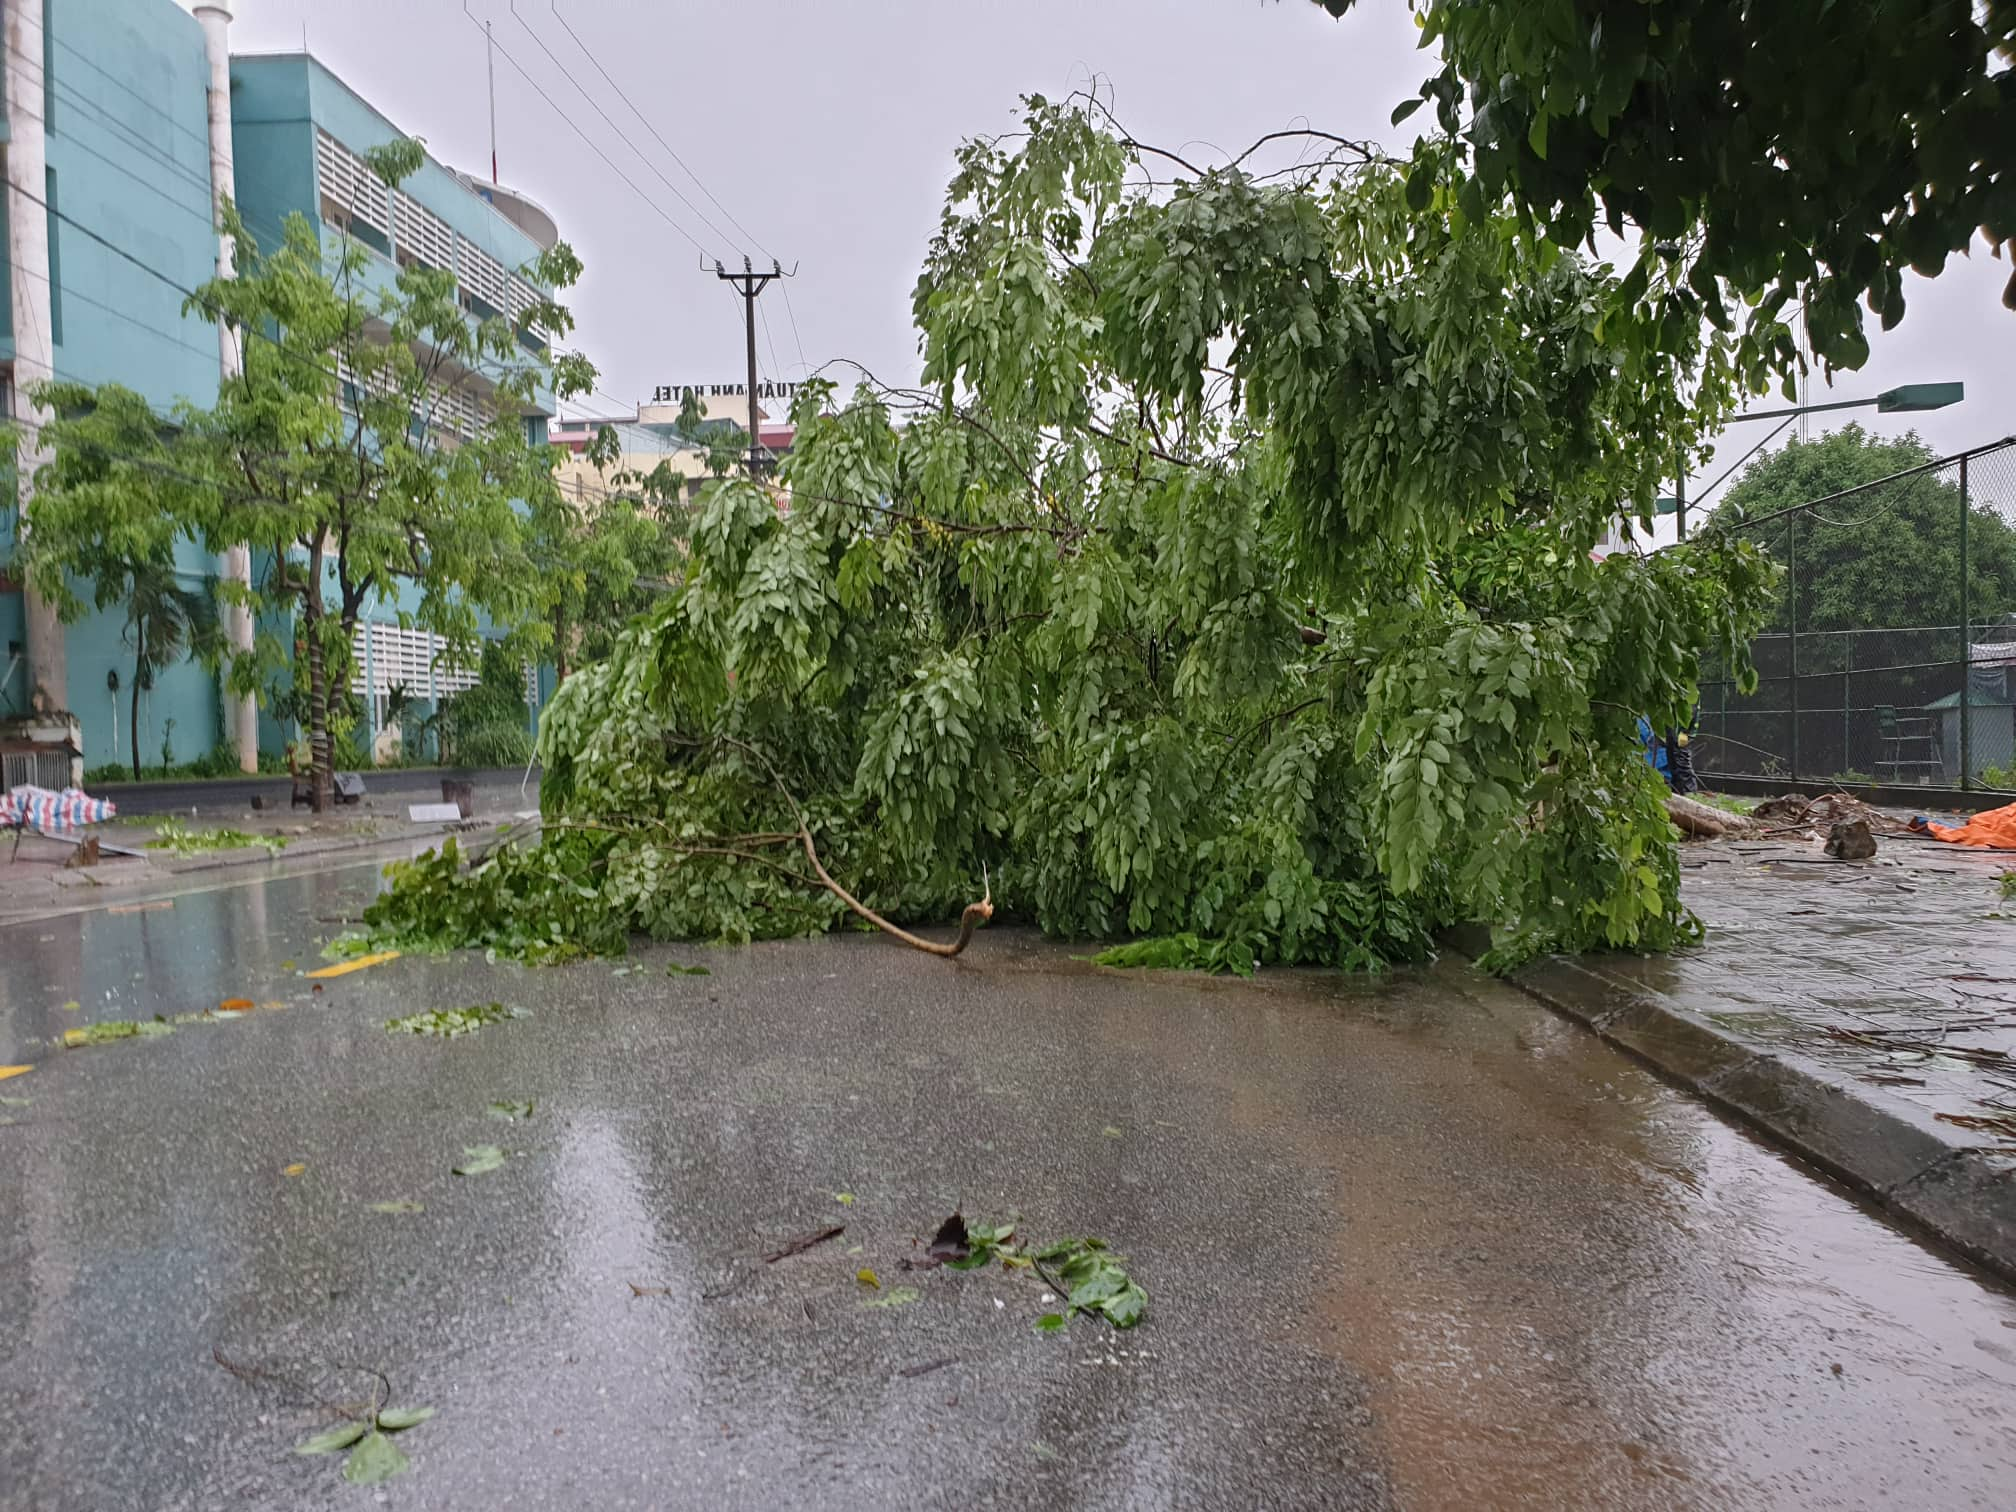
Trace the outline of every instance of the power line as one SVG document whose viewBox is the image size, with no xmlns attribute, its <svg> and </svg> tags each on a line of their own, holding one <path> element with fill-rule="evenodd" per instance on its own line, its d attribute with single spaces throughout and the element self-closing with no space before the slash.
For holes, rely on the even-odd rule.
<svg viewBox="0 0 2016 1512">
<path fill-rule="evenodd" d="M 215 302 L 196 290 L 178 282 L 133 253 L 39 197 L 15 185 L 12 190 L 28 202 L 42 207 L 47 213 L 194 302 L 221 321 L 226 314 Z M 319 363 L 258 326 L 234 327 L 241 337 L 248 335 L 265 342 L 293 360 L 341 384 L 348 382 L 338 370 Z M 497 375 L 477 373 L 495 384 Z"/>
<path fill-rule="evenodd" d="M 60 77 L 41 73 L 44 83 L 59 105 L 85 111 L 95 118 L 93 124 L 123 133 L 137 152 L 203 191 L 206 196 L 211 192 L 207 169 L 200 175 L 192 168 L 164 154 L 136 128 L 120 120 L 96 102 L 75 94 Z M 23 102 L 17 102 L 18 108 L 29 118 L 41 123 L 46 134 L 65 144 L 83 146 L 72 134 L 49 131 L 47 121 Z M 17 46 L 9 42 L 6 49 L 16 57 L 39 65 L 40 59 L 32 59 Z M 130 87 L 120 86 L 141 103 L 159 111 Z"/>
<path fill-rule="evenodd" d="M 200 131 L 177 120 L 170 112 L 148 100 L 81 50 L 52 33 L 51 37 L 57 47 L 63 49 L 116 87 L 131 95 L 202 146 L 207 158 L 209 144 L 207 129 Z M 39 58 L 31 61 L 41 63 Z M 57 76 L 60 82 L 60 69 Z"/>
<path fill-rule="evenodd" d="M 794 344 L 797 349 L 801 374 L 809 372 L 809 365 L 806 361 L 795 318 L 795 313 L 789 293 L 789 281 L 786 280 L 781 291 L 784 296 Z"/>
<path fill-rule="evenodd" d="M 517 0 L 509 0 L 509 10 L 521 27 L 575 89 L 630 149 L 682 203 L 692 210 L 713 233 L 732 245 L 734 240 L 709 218 L 704 211 L 673 184 L 609 115 L 523 17 L 518 13 Z M 745 250 L 737 245 L 735 251 Z"/>
<path fill-rule="evenodd" d="M 761 243 L 719 200 L 630 98 L 560 12 L 554 0 L 548 0 L 555 18 L 568 33 L 583 54 L 652 136 L 691 179 L 706 197 L 759 251 L 777 261 L 776 255 Z"/>
<path fill-rule="evenodd" d="M 767 314 L 759 304 L 757 308 L 763 331 L 765 342 L 772 360 L 773 370 L 781 376 L 782 365 L 777 356 L 776 350 L 767 318 Z"/>
<path fill-rule="evenodd" d="M 197 346 L 162 328 L 66 285 L 59 293 L 63 300 L 75 300 L 94 307 L 130 324 L 161 340 L 170 342 L 205 358 L 215 359 L 218 354 L 215 343 Z M 19 272 L 50 285 L 53 291 L 56 287 L 48 275 L 21 268 Z M 70 381 L 83 382 L 73 377 Z"/>
<path fill-rule="evenodd" d="M 547 104 L 574 132 L 649 207 L 705 257 L 706 249 L 691 233 L 639 187 L 582 129 L 553 99 L 505 47 L 497 44 L 496 49 Z M 479 32 L 483 31 L 482 25 L 468 9 L 467 0 L 463 0 L 464 15 Z"/>
</svg>

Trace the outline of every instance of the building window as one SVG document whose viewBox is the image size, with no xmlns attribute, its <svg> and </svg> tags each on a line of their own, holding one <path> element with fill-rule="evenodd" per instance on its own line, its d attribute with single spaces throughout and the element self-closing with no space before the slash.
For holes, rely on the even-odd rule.
<svg viewBox="0 0 2016 1512">
<path fill-rule="evenodd" d="M 45 203 L 47 226 L 47 255 L 50 329 L 52 344 L 60 346 L 63 342 L 62 307 L 62 281 L 60 255 L 58 180 L 56 168 L 50 167 L 45 169 Z"/>
</svg>

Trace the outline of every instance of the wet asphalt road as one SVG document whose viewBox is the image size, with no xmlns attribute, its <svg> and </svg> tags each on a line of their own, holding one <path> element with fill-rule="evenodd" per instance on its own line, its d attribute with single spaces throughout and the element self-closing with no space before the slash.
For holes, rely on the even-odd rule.
<svg viewBox="0 0 2016 1512">
<path fill-rule="evenodd" d="M 725 950 L 643 951 L 623 976 L 604 963 L 534 973 L 470 958 L 403 959 L 330 981 L 318 995 L 296 973 L 376 883 L 357 868 L 185 895 L 153 912 L 83 914 L 0 929 L 0 1063 L 34 1062 L 0 1103 L 0 1505 L 7 1508 L 410 1507 L 2008 1508 L 2016 1478 L 2016 1297 L 1926 1248 L 1530 1001 L 1452 966 L 1370 982 L 1281 973 L 1252 985 L 1103 973 L 1025 935 L 993 930 L 950 965 L 865 937 Z M 1096 1232 L 1124 1251 L 1152 1298 L 1146 1323 L 1124 1336 L 1081 1320 L 1062 1338 L 1036 1334 L 1042 1283 L 1000 1271 L 903 1273 L 901 1262 L 955 1204 L 972 1217 L 1016 1215 L 1032 1236 Z M 372 1491 L 289 1449 L 372 1385 L 439 1415 L 403 1436 L 412 1472 Z M 288 1005 L 154 1039 L 54 1052 L 48 1040 L 91 1020 L 193 1011 L 232 996 Z M 499 999 L 531 1014 L 449 1043 L 386 1034 L 388 1015 Z M 768 1267 L 753 1258 L 795 1235 L 844 1222 L 844 1237 Z M 512 1154 L 500 1171 L 457 1178 L 463 1147 L 496 1142 Z M 493 1100 L 537 1102 L 522 1124 L 486 1117 Z M 863 1306 L 901 1284 L 920 1293 L 908 1306 Z M 669 960 L 708 962 L 712 976 L 665 976 Z"/>
</svg>

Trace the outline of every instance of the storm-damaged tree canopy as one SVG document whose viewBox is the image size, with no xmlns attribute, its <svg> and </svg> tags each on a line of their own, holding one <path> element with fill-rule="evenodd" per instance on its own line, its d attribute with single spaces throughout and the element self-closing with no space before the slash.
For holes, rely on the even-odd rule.
<svg viewBox="0 0 2016 1512">
<path fill-rule="evenodd" d="M 1360 967 L 1420 957 L 1440 924 L 1478 918 L 1500 926 L 1504 958 L 1545 946 L 1665 948 L 1691 937 L 1661 785 L 1636 752 L 1634 719 L 1684 724 L 1704 649 L 1741 665 L 1772 571 L 1749 545 L 1714 536 L 1656 556 L 1591 554 L 1620 510 L 1649 517 L 1660 478 L 1787 345 L 1774 321 L 1725 332 L 1662 318 L 1664 289 L 1621 280 L 1446 181 L 1426 198 L 1375 152 L 1332 141 L 1318 164 L 1268 175 L 1241 162 L 1202 170 L 1112 133 L 1094 104 L 1033 101 L 1015 138 L 966 145 L 915 294 L 925 389 L 809 384 L 798 400 L 787 512 L 746 479 L 714 485 L 695 519 L 682 584 L 560 689 L 542 724 L 544 834 L 464 873 L 452 852 L 405 867 L 371 922 L 404 942 L 486 946 L 532 958 L 620 948 L 631 933 L 738 940 L 827 930 L 873 914 L 899 925 L 949 924 L 987 888 L 996 911 L 1073 939 L 1187 935 L 1176 956 L 1205 963 L 1311 962 Z"/>
</svg>

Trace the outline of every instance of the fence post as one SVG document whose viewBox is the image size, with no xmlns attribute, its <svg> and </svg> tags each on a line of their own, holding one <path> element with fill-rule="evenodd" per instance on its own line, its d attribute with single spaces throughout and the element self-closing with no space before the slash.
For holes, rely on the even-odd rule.
<svg viewBox="0 0 2016 1512">
<path fill-rule="evenodd" d="M 1960 618 L 1961 622 L 1962 682 L 1960 693 L 1960 743 L 1961 789 L 1966 790 L 1971 784 L 1971 570 L 1969 547 L 1969 518 L 1970 514 L 1968 458 L 1964 454 L 1960 460 Z"/>
<path fill-rule="evenodd" d="M 1850 711 L 1852 688 L 1852 664 L 1856 637 L 1855 632 L 1849 631 L 1842 638 L 1845 650 L 1844 658 L 1842 724 L 1843 738 L 1841 771 L 1856 771 L 1852 750 Z"/>
<path fill-rule="evenodd" d="M 1799 677 L 1797 611 L 1798 572 L 1796 546 L 1798 513 L 1794 511 L 1788 518 L 1787 580 L 1788 584 L 1788 644 L 1790 732 L 1789 737 L 1790 780 L 1799 781 Z"/>
</svg>

